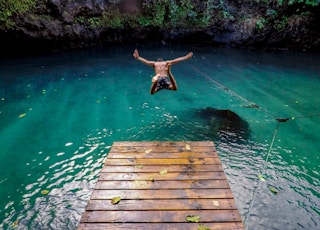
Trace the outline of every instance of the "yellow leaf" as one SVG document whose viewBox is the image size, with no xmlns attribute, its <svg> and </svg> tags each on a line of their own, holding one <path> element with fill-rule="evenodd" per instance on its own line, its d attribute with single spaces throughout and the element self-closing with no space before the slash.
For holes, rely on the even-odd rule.
<svg viewBox="0 0 320 230">
<path fill-rule="evenodd" d="M 219 207 L 220 206 L 219 201 L 213 200 L 212 202 L 214 206 Z"/>
<path fill-rule="evenodd" d="M 167 174 L 168 170 L 166 169 L 164 169 L 159 172 L 160 175 L 164 175 Z"/>
<path fill-rule="evenodd" d="M 115 197 L 113 198 L 112 198 L 111 202 L 113 205 L 117 204 L 121 201 L 121 197 Z"/>
<path fill-rule="evenodd" d="M 153 177 L 151 177 L 148 179 L 152 182 L 154 182 L 155 181 Z"/>
<path fill-rule="evenodd" d="M 142 165 L 136 165 L 136 168 L 141 169 L 145 166 Z"/>
<path fill-rule="evenodd" d="M 189 143 L 188 145 L 187 143 L 185 147 L 186 149 L 187 150 L 191 150 Z"/>
<path fill-rule="evenodd" d="M 47 195 L 49 192 L 49 190 L 42 190 L 41 193 L 43 195 Z"/>
<path fill-rule="evenodd" d="M 149 149 L 144 152 L 147 153 L 147 154 L 152 152 L 152 149 Z"/>
<path fill-rule="evenodd" d="M 209 230 L 211 229 L 207 226 L 199 224 L 197 230 Z"/>
<path fill-rule="evenodd" d="M 186 219 L 185 217 L 186 221 L 191 222 L 196 222 L 196 223 L 200 221 L 200 216 L 192 215 L 188 215 L 187 217 L 186 215 Z"/>
<path fill-rule="evenodd" d="M 16 228 L 17 226 L 18 228 L 19 222 L 17 219 L 12 225 L 12 227 Z"/>
<path fill-rule="evenodd" d="M 269 189 L 272 193 L 277 194 L 278 193 L 277 189 L 272 186 L 269 186 Z"/>
<path fill-rule="evenodd" d="M 263 175 L 258 175 L 258 177 L 261 181 L 265 181 L 265 177 L 264 179 Z"/>
<path fill-rule="evenodd" d="M 28 114 L 24 113 L 22 114 L 21 114 L 17 117 L 20 118 L 21 118 L 27 115 Z"/>
</svg>

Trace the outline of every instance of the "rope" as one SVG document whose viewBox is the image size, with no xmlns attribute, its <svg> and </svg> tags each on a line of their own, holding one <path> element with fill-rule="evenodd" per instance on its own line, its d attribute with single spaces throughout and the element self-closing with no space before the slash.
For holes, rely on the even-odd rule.
<svg viewBox="0 0 320 230">
<path fill-rule="evenodd" d="M 253 108 L 262 110 L 262 111 L 271 116 L 274 118 L 276 117 L 276 116 L 260 106 L 253 102 L 243 97 L 227 87 L 226 87 L 217 81 L 213 79 L 209 76 L 201 71 L 197 68 L 193 66 L 193 69 L 203 76 L 206 79 L 210 82 L 212 82 L 220 88 L 227 92 L 229 94 L 235 97 L 236 97 L 241 100 L 246 102 L 249 105 L 245 106 L 242 107 L 246 108 Z"/>
<path fill-rule="evenodd" d="M 278 132 L 280 122 L 286 122 L 284 121 L 278 121 L 277 124 L 276 128 L 275 128 L 273 136 L 268 152 L 265 160 L 263 164 L 263 168 L 259 175 L 264 175 L 266 171 L 266 165 L 268 161 L 271 151 L 273 147 L 274 142 Z M 258 188 L 260 188 L 261 182 L 262 180 L 260 179 L 256 187 L 253 191 L 252 199 L 250 205 L 249 209 L 248 214 L 244 221 L 244 225 L 246 226 L 249 218 L 251 214 L 251 212 L 254 202 L 256 194 L 257 194 Z"/>
</svg>

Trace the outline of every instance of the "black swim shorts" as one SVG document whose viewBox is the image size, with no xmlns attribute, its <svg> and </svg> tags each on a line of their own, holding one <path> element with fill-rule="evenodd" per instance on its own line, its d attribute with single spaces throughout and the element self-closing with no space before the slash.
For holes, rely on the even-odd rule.
<svg viewBox="0 0 320 230">
<path fill-rule="evenodd" d="M 171 83 L 168 77 L 166 76 L 160 76 L 158 79 L 157 85 L 155 89 L 156 92 L 163 89 L 170 89 Z"/>
</svg>

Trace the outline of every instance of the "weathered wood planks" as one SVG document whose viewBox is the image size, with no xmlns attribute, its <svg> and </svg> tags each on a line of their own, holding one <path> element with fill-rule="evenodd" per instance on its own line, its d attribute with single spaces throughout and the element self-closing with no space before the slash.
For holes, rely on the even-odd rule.
<svg viewBox="0 0 320 230">
<path fill-rule="evenodd" d="M 78 229 L 189 229 L 197 229 L 201 227 L 207 227 L 207 229 L 244 229 L 239 213 L 235 204 L 234 199 L 213 143 L 208 141 L 197 142 L 114 142 L 100 175 L 94 191 L 79 224 Z M 201 217 L 198 223 L 187 222 L 186 217 L 191 215 Z M 112 204 L 111 200 L 115 197 L 120 197 L 121 201 L 117 204 Z"/>
</svg>

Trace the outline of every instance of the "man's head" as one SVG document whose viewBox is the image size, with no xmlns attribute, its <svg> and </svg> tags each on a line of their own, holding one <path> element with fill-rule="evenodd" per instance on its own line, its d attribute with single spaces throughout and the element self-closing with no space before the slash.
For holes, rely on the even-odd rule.
<svg viewBox="0 0 320 230">
<path fill-rule="evenodd" d="M 162 58 L 158 58 L 157 61 L 160 62 L 164 60 Z"/>
</svg>

